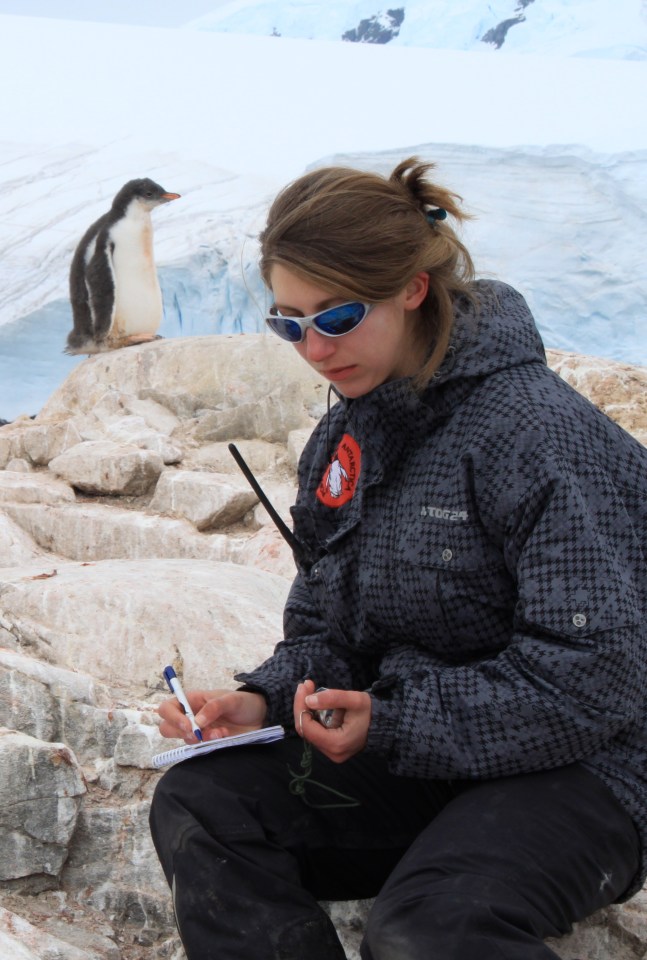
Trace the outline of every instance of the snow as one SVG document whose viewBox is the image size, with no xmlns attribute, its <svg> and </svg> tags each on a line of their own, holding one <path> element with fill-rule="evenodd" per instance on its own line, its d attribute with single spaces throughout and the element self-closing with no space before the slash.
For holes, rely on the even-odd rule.
<svg viewBox="0 0 647 960">
<path fill-rule="evenodd" d="M 514 283 L 529 298 L 547 345 L 647 364 L 644 318 L 647 295 L 643 255 L 647 245 L 647 129 L 643 121 L 647 68 L 643 61 L 608 57 L 610 46 L 624 54 L 642 43 L 640 3 L 534 1 L 538 17 L 535 47 L 541 49 L 541 31 L 568 36 L 570 13 L 582 32 L 586 6 L 598 15 L 581 43 L 561 46 L 571 57 L 526 52 L 460 47 L 480 8 L 509 16 L 515 2 L 433 4 L 446 15 L 445 50 L 406 45 L 402 31 L 421 14 L 424 3 L 408 4 L 400 37 L 385 46 L 216 32 L 194 28 L 161 28 L 0 15 L 0 81 L 5 94 L 0 104 L 0 418 L 36 412 L 79 359 L 61 354 L 71 323 L 66 280 L 73 249 L 87 226 L 108 208 L 119 187 L 131 177 L 150 176 L 182 198 L 153 212 L 156 254 L 165 302 L 164 336 L 260 330 L 265 296 L 255 266 L 256 238 L 271 195 L 310 165 L 333 161 L 386 170 L 411 152 L 438 161 L 441 181 L 462 194 L 477 218 L 465 234 L 480 269 Z M 350 9 L 357 27 L 361 3 L 326 3 L 323 25 Z M 508 37 L 531 26 L 531 4 L 525 22 L 510 29 Z M 371 2 L 362 16 L 380 13 L 382 8 Z M 244 3 L 222 4 L 214 16 Z M 273 3 L 274 14 L 294 4 Z M 605 59 L 587 55 L 604 47 Z"/>
<path fill-rule="evenodd" d="M 525 0 L 461 0 L 416 0 L 393 0 L 382 7 L 374 0 L 354 0 L 342 3 L 330 3 L 326 0 L 301 0 L 297 2 L 270 0 L 232 0 L 186 24 L 189 29 L 251 33 L 268 37 L 275 31 L 283 37 L 338 40 L 363 19 L 383 15 L 386 9 L 404 9 L 405 17 L 397 36 L 391 41 L 394 46 L 414 46 L 475 51 L 484 48 L 483 36 L 503 21 L 518 20 L 507 32 L 504 45 L 511 52 L 547 55 L 647 59 L 647 13 L 641 0 Z"/>
</svg>

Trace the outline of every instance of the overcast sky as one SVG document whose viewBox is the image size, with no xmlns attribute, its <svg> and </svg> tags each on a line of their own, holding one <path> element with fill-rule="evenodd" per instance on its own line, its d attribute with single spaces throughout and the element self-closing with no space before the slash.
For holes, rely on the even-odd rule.
<svg viewBox="0 0 647 960">
<path fill-rule="evenodd" d="M 227 0 L 0 0 L 0 14 L 47 17 L 60 19 L 83 20 L 129 24 L 169 27 L 179 26 L 224 4 Z"/>
</svg>

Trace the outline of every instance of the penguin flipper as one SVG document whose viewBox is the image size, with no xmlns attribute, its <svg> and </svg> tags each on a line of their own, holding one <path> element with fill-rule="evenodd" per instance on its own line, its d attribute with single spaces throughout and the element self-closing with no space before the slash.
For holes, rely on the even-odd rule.
<svg viewBox="0 0 647 960">
<path fill-rule="evenodd" d="M 96 251 L 98 238 L 105 231 L 109 216 L 105 214 L 92 224 L 86 231 L 74 251 L 69 274 L 69 291 L 73 321 L 73 329 L 68 336 L 64 353 L 73 355 L 85 353 L 96 352 L 94 321 L 90 300 L 90 290 L 88 284 L 88 266 Z"/>
<path fill-rule="evenodd" d="M 86 276 L 86 285 L 89 296 L 89 307 L 92 318 L 93 337 L 97 342 L 102 341 L 109 335 L 113 320 L 115 305 L 115 286 L 112 265 L 112 245 L 109 241 L 106 246 L 97 244 L 97 248 L 87 267 Z"/>
<path fill-rule="evenodd" d="M 67 337 L 65 353 L 70 353 L 85 352 L 80 348 L 92 338 L 92 334 L 93 322 L 87 295 L 84 285 L 84 290 L 85 296 L 78 296 L 71 292 L 70 302 L 71 302 L 73 321 L 73 328 Z"/>
</svg>

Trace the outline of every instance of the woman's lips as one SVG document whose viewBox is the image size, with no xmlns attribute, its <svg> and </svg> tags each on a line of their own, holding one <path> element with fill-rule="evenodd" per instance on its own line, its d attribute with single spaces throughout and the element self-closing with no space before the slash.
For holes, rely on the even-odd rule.
<svg viewBox="0 0 647 960">
<path fill-rule="evenodd" d="M 339 381 L 346 379 L 354 373 L 357 368 L 357 365 L 350 365 L 342 367 L 326 370 L 322 370 L 321 373 L 324 377 L 330 380 Z"/>
</svg>

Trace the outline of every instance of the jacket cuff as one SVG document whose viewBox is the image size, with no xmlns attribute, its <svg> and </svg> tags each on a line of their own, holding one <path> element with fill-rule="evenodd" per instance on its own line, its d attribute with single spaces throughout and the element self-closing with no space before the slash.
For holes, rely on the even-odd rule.
<svg viewBox="0 0 647 960">
<path fill-rule="evenodd" d="M 395 746 L 398 721 L 401 710 L 399 701 L 387 700 L 371 695 L 372 708 L 367 740 L 364 750 L 368 753 L 380 756 L 390 762 Z"/>
<path fill-rule="evenodd" d="M 242 684 L 238 690 L 260 694 L 265 698 L 267 705 L 267 711 L 263 726 L 292 724 L 293 720 L 291 701 L 286 708 L 284 683 L 272 682 L 272 678 L 268 677 L 257 681 L 253 673 L 247 674 L 241 673 L 234 676 L 235 680 Z"/>
</svg>

